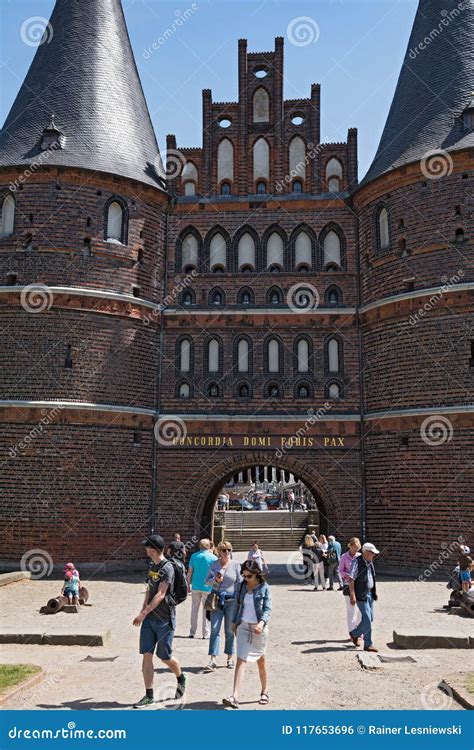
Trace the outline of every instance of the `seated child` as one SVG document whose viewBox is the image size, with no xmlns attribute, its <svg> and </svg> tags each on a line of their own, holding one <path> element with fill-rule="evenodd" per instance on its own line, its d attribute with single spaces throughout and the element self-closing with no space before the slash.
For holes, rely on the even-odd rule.
<svg viewBox="0 0 474 750">
<path fill-rule="evenodd" d="M 460 562 L 459 578 L 460 586 L 462 593 L 468 593 L 471 587 L 471 578 L 472 560 L 469 556 L 465 556 Z"/>
<path fill-rule="evenodd" d="M 67 596 L 70 604 L 79 604 L 79 595 L 80 581 L 79 574 L 73 563 L 67 563 L 64 570 L 65 575 L 64 584 L 62 592 L 63 595 Z"/>
</svg>

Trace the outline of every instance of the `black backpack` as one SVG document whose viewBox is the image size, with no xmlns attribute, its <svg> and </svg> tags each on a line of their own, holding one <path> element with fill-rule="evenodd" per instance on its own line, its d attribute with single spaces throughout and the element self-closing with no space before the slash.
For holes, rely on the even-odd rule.
<svg viewBox="0 0 474 750">
<path fill-rule="evenodd" d="M 327 562 L 331 564 L 336 563 L 337 561 L 337 551 L 335 547 L 330 545 L 327 551 Z"/>
<path fill-rule="evenodd" d="M 171 559 L 167 561 L 173 566 L 174 572 L 174 583 L 172 591 L 169 592 L 168 597 L 168 603 L 175 606 L 180 604 L 186 600 L 188 595 L 188 591 L 186 571 L 184 564 L 180 561 L 175 559 Z"/>
</svg>

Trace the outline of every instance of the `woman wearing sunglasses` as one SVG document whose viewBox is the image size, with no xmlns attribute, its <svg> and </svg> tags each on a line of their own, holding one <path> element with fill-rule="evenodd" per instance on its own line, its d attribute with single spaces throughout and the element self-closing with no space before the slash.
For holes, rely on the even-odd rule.
<svg viewBox="0 0 474 750">
<path fill-rule="evenodd" d="M 233 615 L 233 623 L 232 627 L 237 636 L 237 658 L 232 697 L 223 699 L 224 705 L 235 709 L 239 708 L 238 698 L 245 669 L 246 662 L 257 662 L 261 686 L 261 691 L 259 704 L 264 705 L 268 704 L 269 698 L 267 691 L 267 677 L 265 656 L 268 633 L 268 625 L 272 608 L 271 593 L 269 587 L 259 566 L 256 562 L 247 560 L 241 565 L 241 573 L 243 580 L 237 592 Z"/>
<path fill-rule="evenodd" d="M 211 612 L 211 629 L 209 647 L 210 661 L 203 671 L 209 673 L 213 672 L 217 669 L 216 658 L 219 654 L 220 636 L 221 627 L 224 621 L 225 641 L 224 651 L 227 656 L 227 666 L 230 670 L 234 667 L 233 656 L 235 639 L 232 627 L 232 618 L 235 599 L 235 589 L 241 581 L 240 564 L 232 559 L 232 546 L 229 542 L 221 541 L 217 548 L 218 559 L 210 565 L 205 584 L 212 584 L 212 591 L 217 594 L 219 601 L 218 609 Z"/>
</svg>

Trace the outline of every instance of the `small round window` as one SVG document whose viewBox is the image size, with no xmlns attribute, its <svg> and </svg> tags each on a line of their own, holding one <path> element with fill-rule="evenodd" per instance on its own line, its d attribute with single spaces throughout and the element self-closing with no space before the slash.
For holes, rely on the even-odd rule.
<svg viewBox="0 0 474 750">
<path fill-rule="evenodd" d="M 220 127 L 225 129 L 230 127 L 232 124 L 232 120 L 226 117 L 224 117 L 218 121 L 218 123 Z"/>
<path fill-rule="evenodd" d="M 253 72 L 254 72 L 254 76 L 259 79 L 262 79 L 268 76 L 268 69 L 262 66 L 258 66 L 260 67 L 255 68 Z"/>
<path fill-rule="evenodd" d="M 302 125 L 304 123 L 305 119 L 303 115 L 299 114 L 296 114 L 292 116 L 291 121 L 293 125 L 298 126 Z"/>
</svg>

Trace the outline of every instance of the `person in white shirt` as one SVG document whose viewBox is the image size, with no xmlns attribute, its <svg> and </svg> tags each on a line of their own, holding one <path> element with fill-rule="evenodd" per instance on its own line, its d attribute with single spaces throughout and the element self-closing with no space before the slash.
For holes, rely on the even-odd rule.
<svg viewBox="0 0 474 750">
<path fill-rule="evenodd" d="M 252 561 L 247 561 L 242 564 L 241 571 L 242 581 L 238 589 L 234 608 L 232 628 L 237 637 L 237 663 L 234 679 L 233 692 L 230 698 L 224 698 L 223 702 L 228 708 L 239 709 L 238 698 L 246 664 L 253 661 L 257 662 L 261 687 L 259 704 L 264 705 L 268 704 L 269 700 L 267 689 L 266 652 L 268 632 L 268 624 L 272 609 L 271 592 L 258 565 Z"/>
<path fill-rule="evenodd" d="M 254 541 L 248 553 L 247 559 L 250 561 L 254 561 L 259 567 L 262 572 L 265 568 L 265 571 L 268 572 L 268 566 L 264 560 L 263 551 L 259 547 L 258 542 Z"/>
</svg>

